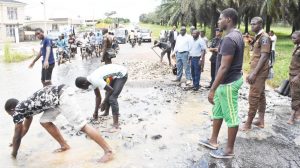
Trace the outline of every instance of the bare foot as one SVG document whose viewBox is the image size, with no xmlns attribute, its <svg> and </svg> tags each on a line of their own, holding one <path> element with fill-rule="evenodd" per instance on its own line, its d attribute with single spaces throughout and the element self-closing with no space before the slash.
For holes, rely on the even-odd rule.
<svg viewBox="0 0 300 168">
<path fill-rule="evenodd" d="M 294 117 L 291 117 L 287 122 L 287 124 L 292 125 L 296 124 L 295 123 L 295 121 Z"/>
<path fill-rule="evenodd" d="M 114 156 L 114 155 L 111 151 L 106 153 L 100 158 L 99 162 L 102 163 L 106 163 L 112 160 L 113 160 Z"/>
<path fill-rule="evenodd" d="M 57 149 L 52 152 L 54 153 L 58 153 L 66 151 L 70 149 L 70 146 L 68 145 L 64 145 L 66 146 L 62 146 L 62 147 Z"/>
<path fill-rule="evenodd" d="M 98 119 L 98 114 L 94 113 L 93 115 L 93 119 L 96 120 Z"/>
<path fill-rule="evenodd" d="M 264 123 L 258 120 L 257 120 L 253 122 L 253 126 L 254 125 L 260 128 L 264 128 Z"/>
<path fill-rule="evenodd" d="M 287 123 L 287 124 L 294 125 L 295 121 L 295 120 L 296 116 L 295 118 L 296 113 L 297 112 L 293 111 Z"/>
<path fill-rule="evenodd" d="M 300 118 L 300 112 L 298 110 L 296 113 L 295 111 L 295 116 L 296 120 L 299 120 Z"/>
<path fill-rule="evenodd" d="M 240 129 L 240 131 L 247 131 L 251 130 L 251 124 L 249 124 L 246 122 Z"/>
</svg>

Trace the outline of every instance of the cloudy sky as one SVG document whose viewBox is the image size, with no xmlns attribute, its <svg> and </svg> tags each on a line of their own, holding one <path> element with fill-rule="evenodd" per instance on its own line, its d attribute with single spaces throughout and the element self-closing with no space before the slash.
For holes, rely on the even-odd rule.
<svg viewBox="0 0 300 168">
<path fill-rule="evenodd" d="M 161 0 L 46 0 L 46 14 L 47 18 L 56 17 L 67 17 L 76 18 L 79 16 L 82 18 L 103 18 L 105 12 L 113 11 L 117 11 L 117 14 L 121 17 L 128 18 L 133 21 L 137 21 L 140 14 L 149 12 L 154 11 L 155 7 L 159 5 Z M 43 19 L 44 17 L 43 11 L 43 7 L 40 3 L 44 0 L 18 0 L 27 4 L 25 11 L 25 15 L 30 16 L 35 20 Z"/>
</svg>

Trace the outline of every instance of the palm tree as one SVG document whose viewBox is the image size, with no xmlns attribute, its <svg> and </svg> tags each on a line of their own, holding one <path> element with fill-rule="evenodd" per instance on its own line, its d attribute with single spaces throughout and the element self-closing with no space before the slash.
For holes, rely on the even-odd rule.
<svg viewBox="0 0 300 168">
<path fill-rule="evenodd" d="M 297 30 L 300 30 L 300 14 L 299 16 L 300 10 L 300 0 L 288 0 L 288 9 L 287 11 L 288 15 L 288 19 L 293 26 L 292 31 L 293 32 Z"/>
</svg>

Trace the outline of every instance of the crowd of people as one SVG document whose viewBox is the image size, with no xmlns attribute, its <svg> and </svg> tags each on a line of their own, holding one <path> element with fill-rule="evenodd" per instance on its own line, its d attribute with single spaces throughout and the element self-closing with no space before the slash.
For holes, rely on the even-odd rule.
<svg viewBox="0 0 300 168">
<path fill-rule="evenodd" d="M 179 33 L 176 26 L 168 33 L 168 41 L 155 41 L 154 46 L 162 49 L 161 58 L 161 62 L 167 52 L 169 63 L 171 66 L 170 56 L 173 51 L 172 57 L 176 57 L 177 76 L 174 82 L 180 82 L 184 71 L 187 85 L 192 85 L 193 90 L 197 91 L 201 87 L 200 82 L 200 77 L 203 70 L 206 53 L 206 51 L 212 52 L 210 59 L 211 65 L 210 69 L 211 75 L 211 79 L 210 84 L 205 88 L 210 88 L 208 99 L 213 106 L 212 114 L 213 124 L 213 131 L 211 137 L 207 140 L 200 141 L 200 144 L 214 150 L 209 154 L 216 158 L 232 158 L 234 155 L 234 143 L 238 130 L 247 131 L 251 129 L 252 124 L 260 128 L 264 128 L 264 119 L 266 108 L 265 84 L 267 79 L 271 79 L 274 77 L 273 66 L 275 62 L 276 51 L 275 50 L 277 38 L 274 31 L 265 32 L 263 28 L 264 25 L 262 17 L 255 17 L 251 19 L 251 31 L 255 34 L 254 38 L 247 33 L 244 36 L 237 28 L 238 15 L 235 9 L 230 8 L 222 11 L 218 23 L 218 28 L 215 29 L 215 36 L 208 46 L 208 40 L 205 36 L 205 32 L 196 30 L 194 26 L 190 26 L 190 34 L 188 34 L 185 26 L 182 26 Z M 292 55 L 292 60 L 290 66 L 290 82 L 292 102 L 292 113 L 290 118 L 287 123 L 294 124 L 297 119 L 300 119 L 300 87 L 299 83 L 300 71 L 299 49 L 300 31 L 295 31 L 291 37 L 296 47 Z M 243 83 L 243 71 L 242 67 L 244 59 L 244 50 L 246 42 L 251 49 L 250 64 L 250 71 L 246 78 L 246 82 L 250 85 L 248 101 L 249 101 L 249 108 L 247 120 L 239 130 L 240 121 L 238 115 L 238 92 Z M 225 150 L 218 149 L 217 139 L 223 120 L 227 123 L 228 129 L 228 142 Z M 257 113 L 258 113 L 258 120 L 253 121 Z"/>
<path fill-rule="evenodd" d="M 104 150 L 104 154 L 99 161 L 104 163 L 113 159 L 114 155 L 111 148 L 98 132 L 93 127 L 89 125 L 81 110 L 75 97 L 75 93 L 73 88 L 64 84 L 56 85 L 52 85 L 52 72 L 55 65 L 55 60 L 52 41 L 45 35 L 42 29 L 38 28 L 35 32 L 36 37 L 41 40 L 41 46 L 40 51 L 36 57 L 29 66 L 31 69 L 37 61 L 42 57 L 42 65 L 41 80 L 43 87 L 34 93 L 25 100 L 20 101 L 15 98 L 8 99 L 5 104 L 5 109 L 8 114 L 12 116 L 15 127 L 14 135 L 12 141 L 12 156 L 16 158 L 23 137 L 25 136 L 29 129 L 34 115 L 41 113 L 43 113 L 40 119 L 40 123 L 55 140 L 62 146 L 54 152 L 62 152 L 70 149 L 70 147 L 66 141 L 62 136 L 59 130 L 53 122 L 55 121 L 58 115 L 64 116 L 67 120 L 77 131 L 81 131 L 85 133 L 93 140 Z M 113 127 L 107 131 L 114 132 L 119 128 L 119 110 L 118 97 L 122 90 L 127 80 L 128 75 L 126 67 L 120 65 L 112 64 L 111 58 L 114 58 L 109 51 L 112 49 L 113 41 L 113 37 L 108 33 L 108 29 L 103 29 L 102 55 L 102 60 L 100 60 L 106 64 L 97 69 L 87 77 L 77 77 L 74 84 L 81 89 L 88 90 L 93 89 L 96 97 L 95 110 L 93 116 L 96 120 L 98 117 L 98 113 L 99 109 L 104 112 L 103 116 L 108 115 L 110 107 L 111 107 L 113 115 Z M 62 35 L 56 44 L 60 46 L 66 46 L 66 42 Z M 102 89 L 106 91 L 105 97 L 103 101 L 99 89 Z M 71 36 L 68 41 L 75 41 Z M 90 35 L 91 39 L 88 41 L 92 41 L 93 34 Z"/>
<path fill-rule="evenodd" d="M 170 66 L 172 56 L 176 58 L 177 75 L 173 82 L 180 82 L 185 71 L 186 85 L 190 85 L 193 90 L 198 91 L 200 87 L 200 78 L 203 71 L 206 51 L 211 52 L 211 81 L 209 87 L 208 101 L 213 104 L 212 115 L 213 124 L 211 137 L 206 140 L 201 140 L 199 144 L 212 149 L 210 156 L 221 159 L 234 157 L 234 146 L 237 132 L 250 130 L 252 124 L 264 129 L 264 117 L 266 109 L 265 83 L 269 75 L 272 60 L 275 54 L 275 47 L 276 37 L 272 31 L 270 35 L 263 30 L 263 19 L 259 17 L 251 18 L 251 29 L 255 36 L 248 39 L 253 52 L 251 58 L 250 72 L 245 79 L 250 84 L 249 95 L 249 109 L 246 123 L 239 129 L 240 120 L 238 113 L 238 103 L 239 91 L 243 83 L 243 67 L 245 42 L 243 34 L 237 29 L 238 19 L 238 12 L 231 7 L 221 12 L 215 34 L 209 46 L 204 32 L 191 27 L 189 35 L 186 27 L 182 26 L 178 34 L 175 25 L 169 36 L 168 42 L 161 42 L 155 41 L 154 46 L 162 49 L 161 58 L 167 53 Z M 5 111 L 12 116 L 15 126 L 15 130 L 12 142 L 12 156 L 16 157 L 22 140 L 30 127 L 34 115 L 41 113 L 40 123 L 47 131 L 61 146 L 56 152 L 61 152 L 71 149 L 53 122 L 59 114 L 63 115 L 75 129 L 83 131 L 104 150 L 104 155 L 100 158 L 101 163 L 113 160 L 113 153 L 111 148 L 96 130 L 88 124 L 76 102 L 73 88 L 64 84 L 52 85 L 51 78 L 55 61 L 51 41 L 44 34 L 42 29 L 36 29 L 36 35 L 41 41 L 41 48 L 39 54 L 30 65 L 32 68 L 38 59 L 42 57 L 42 73 L 41 80 L 44 87 L 37 91 L 26 100 L 20 101 L 14 98 L 8 99 L 5 104 Z M 113 39 L 109 34 L 107 29 L 103 29 L 103 65 L 86 77 L 76 77 L 75 84 L 78 88 L 86 90 L 93 90 L 95 94 L 95 107 L 93 117 L 97 120 L 99 109 L 104 112 L 103 116 L 108 115 L 111 107 L 113 118 L 113 127 L 108 131 L 113 132 L 119 129 L 119 109 L 118 98 L 128 78 L 127 68 L 120 65 L 112 64 L 112 55 L 110 51 Z M 300 119 L 300 31 L 295 31 L 292 36 L 292 40 L 296 46 L 293 52 L 290 67 L 290 82 L 293 112 L 288 123 L 293 125 L 296 119 Z M 219 149 L 218 136 L 224 119 L 228 129 L 228 141 L 225 149 Z M 101 97 L 100 88 L 106 91 L 103 102 Z M 253 121 L 257 112 L 259 120 Z"/>
</svg>

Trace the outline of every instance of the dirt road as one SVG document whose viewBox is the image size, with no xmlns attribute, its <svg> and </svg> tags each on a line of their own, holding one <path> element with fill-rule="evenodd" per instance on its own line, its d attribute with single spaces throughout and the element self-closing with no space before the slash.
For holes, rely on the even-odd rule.
<svg viewBox="0 0 300 168">
<path fill-rule="evenodd" d="M 13 125 L 12 120 L 5 112 L 0 113 L 0 156 L 0 165 L 7 167 L 51 167 L 55 168 L 66 167 L 78 167 L 137 168 L 174 168 L 197 167 L 201 168 L 212 167 L 264 167 L 300 167 L 300 123 L 290 126 L 286 124 L 290 111 L 289 98 L 281 97 L 270 89 L 266 92 L 268 105 L 266 117 L 266 129 L 261 129 L 254 127 L 252 131 L 247 133 L 239 132 L 235 148 L 236 157 L 231 160 L 214 160 L 209 155 L 209 150 L 198 145 L 198 140 L 209 138 L 211 131 L 211 123 L 209 115 L 212 107 L 207 100 L 208 89 L 202 89 L 196 92 L 192 91 L 185 91 L 177 84 L 170 81 L 176 77 L 171 74 L 171 69 L 165 64 L 161 65 L 158 58 L 150 48 L 152 44 L 145 43 L 132 49 L 129 44 L 121 45 L 120 53 L 113 62 L 127 67 L 129 71 L 129 78 L 123 90 L 119 99 L 120 108 L 121 130 L 115 134 L 103 132 L 112 122 L 112 117 L 99 118 L 99 121 L 90 121 L 107 140 L 117 154 L 115 160 L 100 166 L 96 161 L 102 154 L 102 150 L 83 134 L 77 133 L 67 124 L 63 124 L 65 120 L 60 117 L 57 123 L 72 149 L 64 153 L 56 154 L 50 153 L 59 146 L 39 124 L 37 115 L 34 120 L 31 129 L 22 142 L 19 155 L 17 160 L 11 160 L 10 155 L 11 149 L 8 145 L 12 137 Z M 0 102 L 3 106 L 5 99 L 12 97 L 24 98 L 40 88 L 40 65 L 37 64 L 33 70 L 26 69 L 29 62 L 20 63 L 0 66 L 1 78 L 0 87 L 5 89 L 0 90 L 1 97 Z M 87 75 L 101 65 L 98 57 L 84 62 L 78 57 L 72 63 L 55 67 L 53 75 L 54 84 L 64 83 L 73 86 L 76 76 Z M 92 92 L 83 92 L 78 90 L 76 95 L 86 116 L 91 117 L 93 112 L 94 104 L 94 96 Z M 240 117 L 245 120 L 248 106 L 247 101 L 248 84 L 244 84 L 240 94 L 239 106 L 240 110 Z M 201 78 L 201 85 L 208 85 L 209 79 L 209 62 L 207 62 L 204 73 Z M 220 132 L 220 145 L 225 147 L 227 132 L 225 124 Z M 163 60 L 167 64 L 167 57 Z"/>
</svg>

